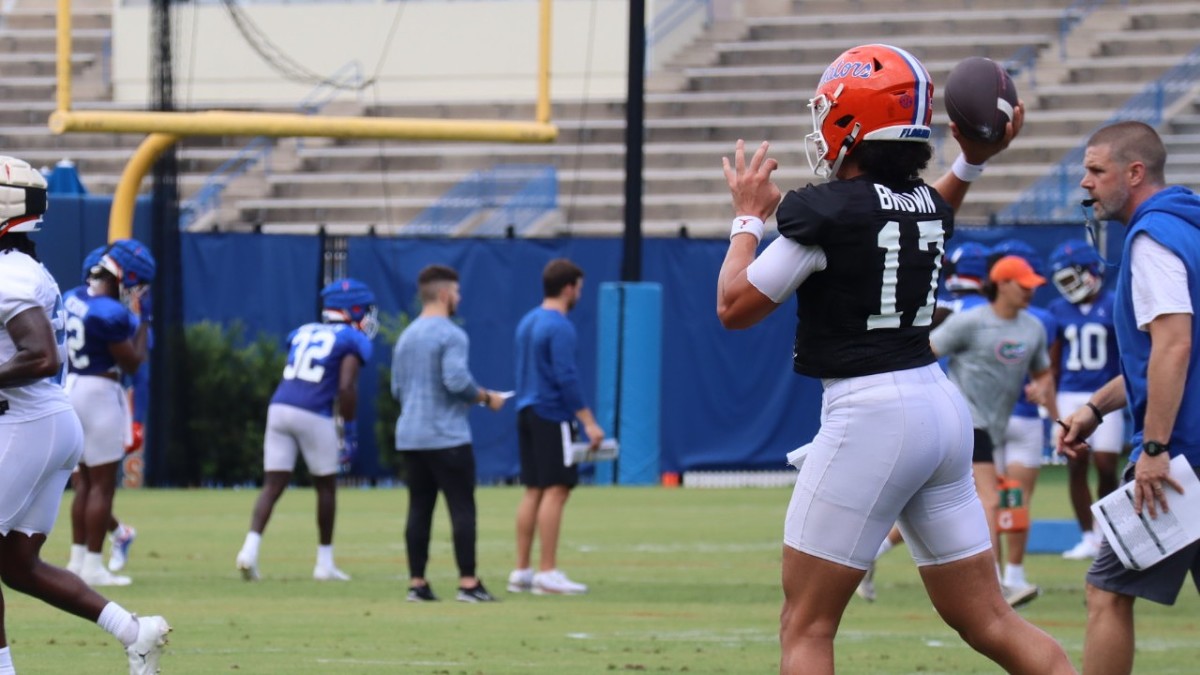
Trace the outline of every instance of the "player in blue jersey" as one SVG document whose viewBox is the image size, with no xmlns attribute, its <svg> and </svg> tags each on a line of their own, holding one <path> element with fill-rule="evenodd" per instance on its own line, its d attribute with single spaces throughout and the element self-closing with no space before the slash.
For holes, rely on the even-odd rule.
<svg viewBox="0 0 1200 675">
<path fill-rule="evenodd" d="M 983 290 L 992 253 L 990 247 L 977 242 L 965 242 L 948 253 L 945 262 L 945 293 L 938 297 L 933 324 L 935 328 L 951 313 L 967 310 L 988 302 Z"/>
<path fill-rule="evenodd" d="M 84 448 L 83 430 L 62 385 L 66 355 L 67 321 L 57 283 L 37 260 L 35 245 L 27 233 L 36 230 L 46 206 L 46 180 L 25 161 L 0 156 L 0 297 L 0 579 L 5 585 L 94 623 L 119 639 L 124 644 L 131 675 L 154 674 L 170 627 L 161 616 L 137 617 L 115 602 L 110 602 L 70 572 L 41 561 L 40 553 L 57 517 L 64 487 Z M 0 595 L 0 673 L 16 672 L 4 628 L 5 602 Z M 84 671 L 105 670 L 94 666 Z"/>
<path fill-rule="evenodd" d="M 1047 431 L 1045 419 L 1038 406 L 1022 391 L 1014 407 L 1008 423 L 1002 445 L 995 449 L 994 457 L 997 473 L 1020 483 L 1026 508 L 1031 509 L 1036 484 L 1047 446 Z M 1040 595 L 1040 589 L 1027 580 L 1023 564 L 1028 538 L 1028 531 L 1005 533 L 1005 561 L 1002 579 L 1006 598 L 1014 607 L 1028 603 Z M 1015 255 L 1024 259 L 1039 275 L 1043 276 L 1043 263 L 1037 251 L 1030 244 L 1018 239 L 1007 239 L 993 246 L 993 262 L 1004 256 Z M 1053 316 L 1044 308 L 1031 305 L 1025 309 L 1042 324 L 1046 334 L 1046 345 L 1050 344 L 1056 334 L 1056 326 Z M 1054 400 L 1047 400 L 1049 419 L 1057 419 L 1057 408 Z M 1025 385 L 1031 384 L 1027 377 Z"/>
<path fill-rule="evenodd" d="M 1090 137 L 1085 150 L 1081 186 L 1087 192 L 1099 221 L 1112 220 L 1127 225 L 1121 264 L 1115 287 L 1115 322 L 1122 373 L 1094 393 L 1089 401 L 1063 420 L 1069 427 L 1060 442 L 1060 452 L 1080 454 L 1083 443 L 1101 424 L 1101 417 L 1128 404 L 1133 424 L 1133 450 L 1123 481 L 1131 483 L 1135 511 L 1153 520 L 1168 508 L 1167 490 L 1182 491 L 1170 471 L 1172 458 L 1180 457 L 1200 475 L 1200 325 L 1194 318 L 1200 294 L 1200 198 L 1189 189 L 1165 184 L 1166 149 L 1156 131 L 1144 123 L 1128 121 L 1105 126 Z M 1200 578 L 1200 540 L 1141 571 L 1125 569 L 1106 539 L 1087 574 L 1087 623 L 1083 659 L 1083 673 L 1130 673 L 1134 663 L 1134 606 L 1136 597 L 1171 606 L 1176 600 L 1190 570 L 1194 582 Z"/>
<path fill-rule="evenodd" d="M 86 543 L 85 514 L 88 487 L 84 482 L 83 475 L 78 466 L 71 476 L 74 494 L 71 508 L 72 542 L 67 570 L 81 575 L 87 550 Z M 121 522 L 110 510 L 110 517 L 107 526 L 111 547 L 108 567 L 110 571 L 117 572 L 124 568 L 129 549 L 136 537 L 136 529 Z M 82 282 L 87 286 L 93 268 L 99 264 L 110 247 L 106 244 L 93 249 L 85 258 L 82 265 Z"/>
<path fill-rule="evenodd" d="M 1051 357 L 1058 381 L 1058 409 L 1063 412 L 1072 411 L 1086 404 L 1092 394 L 1120 373 L 1114 318 L 1114 294 L 1103 290 L 1103 264 L 1096 249 L 1083 240 L 1073 239 L 1060 244 L 1051 255 L 1051 279 L 1062 297 L 1052 302 L 1048 308 L 1057 323 L 1057 335 L 1052 344 Z M 1089 450 L 1079 456 L 1068 460 L 1069 492 L 1071 503 L 1083 535 L 1079 543 L 1062 555 L 1068 559 L 1091 559 L 1098 554 L 1101 535 L 1094 522 L 1090 508 L 1092 498 L 1088 484 L 1089 456 L 1098 473 L 1097 498 L 1102 498 L 1117 487 L 1117 463 L 1126 438 L 1123 412 L 1117 410 L 1106 415 L 1102 426 L 1088 439 Z"/>
<path fill-rule="evenodd" d="M 351 577 L 335 565 L 332 545 L 336 507 L 336 478 L 340 465 L 350 464 L 358 442 L 356 418 L 358 377 L 361 367 L 370 360 L 377 324 L 375 295 L 360 281 L 347 278 L 333 281 L 322 290 L 322 322 L 304 324 L 288 336 L 289 352 L 282 378 L 270 402 L 264 444 L 264 485 L 252 512 L 251 527 L 236 558 L 237 567 L 246 581 L 259 579 L 258 557 L 260 542 L 274 506 L 290 482 L 298 454 L 302 454 L 316 489 L 319 543 L 313 579 L 347 581 Z M 334 416 L 334 399 L 343 422 L 343 437 L 340 449 Z"/>
<path fill-rule="evenodd" d="M 86 284 L 68 291 L 63 297 L 67 314 L 68 378 L 66 388 L 84 429 L 85 447 L 74 482 L 75 495 L 72 507 L 73 543 L 69 569 L 78 569 L 82 578 L 92 586 L 123 585 L 130 583 L 130 577 L 113 574 L 101 564 L 103 542 L 110 529 L 118 472 L 130 439 L 131 420 L 126 393 L 121 382 L 122 376 L 135 373 L 148 356 L 149 302 L 147 292 L 155 274 L 155 261 L 144 244 L 132 239 L 114 241 L 90 270 Z M 135 316 L 128 305 L 140 303 L 141 317 Z"/>
</svg>

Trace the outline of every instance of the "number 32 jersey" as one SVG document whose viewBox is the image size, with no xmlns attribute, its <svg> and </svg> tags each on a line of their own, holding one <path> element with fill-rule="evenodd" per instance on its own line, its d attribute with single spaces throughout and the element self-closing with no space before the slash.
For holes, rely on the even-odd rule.
<svg viewBox="0 0 1200 675">
<path fill-rule="evenodd" d="M 936 361 L 928 342 L 945 243 L 953 233 L 953 209 L 936 191 L 922 181 L 887 186 L 863 176 L 789 191 L 776 211 L 780 234 L 807 246 L 820 246 L 826 256 L 826 268 L 810 276 L 797 288 L 798 318 L 794 348 L 794 368 L 797 373 L 820 378 L 852 377 L 924 366 Z"/>
<path fill-rule="evenodd" d="M 332 417 L 332 404 L 337 393 L 342 359 L 349 355 L 357 356 L 363 364 L 370 360 L 373 345 L 366 335 L 352 326 L 340 323 L 309 323 L 293 331 L 288 337 L 289 353 L 282 379 L 271 400 L 272 404 L 284 404 L 304 409 L 328 417 Z"/>
</svg>

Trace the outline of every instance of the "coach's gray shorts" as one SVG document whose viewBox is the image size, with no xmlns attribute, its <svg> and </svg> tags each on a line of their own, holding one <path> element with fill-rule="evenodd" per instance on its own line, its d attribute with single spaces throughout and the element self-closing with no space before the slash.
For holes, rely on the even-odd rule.
<svg viewBox="0 0 1200 675">
<path fill-rule="evenodd" d="M 1087 583 L 1101 590 L 1145 599 L 1172 606 L 1176 601 L 1187 574 L 1191 570 L 1193 582 L 1200 592 L 1200 541 L 1195 542 L 1146 570 L 1138 571 L 1126 569 L 1105 538 L 1102 544 L 1099 553 L 1086 575 Z M 1124 473 L 1122 486 L 1133 480 L 1135 464 L 1129 463 Z M 1193 468 L 1200 477 L 1200 469 Z"/>
</svg>

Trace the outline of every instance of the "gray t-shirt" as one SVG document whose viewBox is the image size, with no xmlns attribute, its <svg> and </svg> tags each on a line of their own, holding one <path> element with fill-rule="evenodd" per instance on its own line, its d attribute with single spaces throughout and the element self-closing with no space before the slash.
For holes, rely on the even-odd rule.
<svg viewBox="0 0 1200 675">
<path fill-rule="evenodd" d="M 969 310 L 952 314 L 931 333 L 930 340 L 937 355 L 949 357 L 949 377 L 961 390 L 968 402 L 975 428 L 986 430 L 997 447 L 1002 445 L 1007 424 L 1015 403 L 1021 393 L 1026 374 L 1047 370 L 1050 364 L 1045 331 L 1040 321 L 1022 309 L 1013 320 L 1002 319 L 996 315 L 989 303 Z"/>
</svg>

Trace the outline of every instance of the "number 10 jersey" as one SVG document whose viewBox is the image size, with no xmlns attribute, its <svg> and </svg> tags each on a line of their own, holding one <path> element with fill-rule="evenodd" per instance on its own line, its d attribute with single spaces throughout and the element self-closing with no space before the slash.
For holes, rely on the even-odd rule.
<svg viewBox="0 0 1200 675">
<path fill-rule="evenodd" d="M 928 342 L 945 243 L 953 234 L 953 209 L 936 191 L 922 181 L 886 185 L 862 176 L 789 191 L 780 204 L 777 215 L 779 233 L 804 245 L 821 247 L 826 257 L 826 268 L 810 276 L 797 290 L 798 318 L 793 356 L 796 373 L 822 378 L 854 377 L 923 366 L 936 361 Z"/>
</svg>

